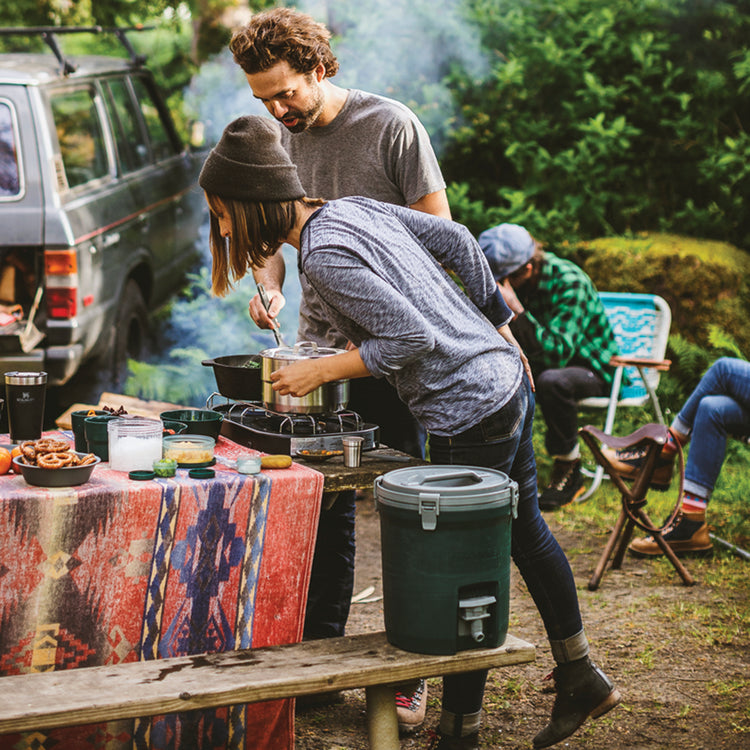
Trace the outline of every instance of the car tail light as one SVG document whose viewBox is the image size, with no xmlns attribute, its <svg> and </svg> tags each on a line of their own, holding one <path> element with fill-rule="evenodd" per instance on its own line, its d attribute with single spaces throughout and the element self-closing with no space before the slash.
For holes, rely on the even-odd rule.
<svg viewBox="0 0 750 750">
<path fill-rule="evenodd" d="M 77 255 L 75 249 L 45 252 L 44 257 L 46 285 L 46 301 L 48 317 L 55 319 L 69 319 L 75 317 L 77 313 L 78 279 Z"/>
<path fill-rule="evenodd" d="M 48 316 L 55 319 L 66 319 L 75 317 L 77 313 L 77 288 L 48 288 L 46 296 Z"/>
<path fill-rule="evenodd" d="M 51 276 L 66 276 L 77 275 L 77 255 L 75 249 L 60 251 L 46 251 L 44 256 L 45 262 L 45 273 L 48 279 Z"/>
</svg>

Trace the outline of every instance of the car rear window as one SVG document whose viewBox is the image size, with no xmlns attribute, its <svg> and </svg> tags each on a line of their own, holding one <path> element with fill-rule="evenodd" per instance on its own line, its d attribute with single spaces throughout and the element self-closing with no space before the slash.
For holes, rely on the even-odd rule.
<svg viewBox="0 0 750 750">
<path fill-rule="evenodd" d="M 14 111 L 9 101 L 0 99 L 0 200 L 10 199 L 18 197 L 21 191 L 21 184 L 19 162 L 18 129 Z"/>
<path fill-rule="evenodd" d="M 109 167 L 101 123 L 96 105 L 94 91 L 89 88 L 55 94 L 51 99 L 51 104 L 62 158 L 68 183 L 71 188 L 108 175 Z"/>
</svg>

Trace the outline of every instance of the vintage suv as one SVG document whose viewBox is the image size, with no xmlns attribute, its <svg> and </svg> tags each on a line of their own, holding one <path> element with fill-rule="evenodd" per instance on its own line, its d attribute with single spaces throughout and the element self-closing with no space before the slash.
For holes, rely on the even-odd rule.
<svg viewBox="0 0 750 750">
<path fill-rule="evenodd" d="M 153 78 L 121 29 L 111 29 L 128 51 L 129 58 L 87 56 L 68 59 L 56 41 L 61 33 L 104 31 L 97 28 L 31 27 L 0 30 L 0 35 L 40 35 L 53 52 L 0 54 L 0 376 L 10 370 L 47 371 L 50 385 L 66 383 L 88 360 L 121 373 L 128 356 L 140 355 L 148 327 L 148 312 L 164 304 L 183 282 L 186 272 L 199 262 L 199 228 L 205 217 L 205 203 L 196 182 L 203 156 L 183 146 Z"/>
</svg>

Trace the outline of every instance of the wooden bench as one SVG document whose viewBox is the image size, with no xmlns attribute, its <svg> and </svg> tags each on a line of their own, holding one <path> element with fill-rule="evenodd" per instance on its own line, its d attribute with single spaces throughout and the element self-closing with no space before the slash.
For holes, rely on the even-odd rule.
<svg viewBox="0 0 750 750">
<path fill-rule="evenodd" d="M 508 634 L 504 644 L 498 648 L 464 650 L 455 655 L 425 655 L 403 651 L 387 643 L 385 633 L 379 632 L 272 647 L 126 663 L 109 666 L 0 677 L 0 734 L 116 720 L 300 696 L 365 687 L 369 742 L 372 750 L 399 750 L 394 684 L 407 680 L 531 662 L 535 659 L 535 646 Z"/>
</svg>

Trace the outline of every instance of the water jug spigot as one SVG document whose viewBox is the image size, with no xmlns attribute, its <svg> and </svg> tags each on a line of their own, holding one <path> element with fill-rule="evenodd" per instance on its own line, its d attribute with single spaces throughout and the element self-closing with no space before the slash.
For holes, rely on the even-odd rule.
<svg viewBox="0 0 750 750">
<path fill-rule="evenodd" d="M 480 643 L 484 640 L 485 636 L 483 628 L 483 620 L 489 618 L 491 614 L 488 607 L 496 602 L 496 598 L 491 595 L 486 596 L 480 596 L 459 600 L 459 615 L 458 632 L 459 636 L 470 636 L 475 642 Z"/>
</svg>

